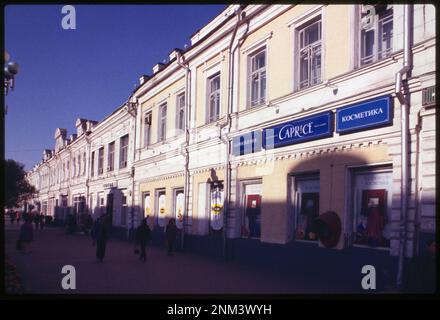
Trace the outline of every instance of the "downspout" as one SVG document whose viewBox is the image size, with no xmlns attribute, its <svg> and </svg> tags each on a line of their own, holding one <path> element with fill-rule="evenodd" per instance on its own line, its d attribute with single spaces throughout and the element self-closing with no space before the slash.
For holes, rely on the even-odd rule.
<svg viewBox="0 0 440 320">
<path fill-rule="evenodd" d="M 137 125 L 137 114 L 138 100 L 139 99 L 135 98 L 135 102 L 130 102 L 135 93 L 135 90 L 127 100 L 126 105 L 127 103 L 127 111 L 134 119 L 134 126 L 133 149 L 133 155 L 132 162 L 130 170 L 130 175 L 132 183 L 131 190 L 131 208 L 130 212 L 131 218 L 131 230 L 127 229 L 127 240 L 130 240 L 130 236 L 134 233 L 134 201 L 135 197 L 134 196 L 135 172 L 134 165 L 136 158 L 136 139 L 137 133 L 136 135 Z M 134 105 L 134 109 L 132 109 L 133 107 Z"/>
<path fill-rule="evenodd" d="M 409 144 L 409 112 L 410 104 L 409 100 L 410 96 L 409 92 L 406 93 L 402 92 L 403 86 L 404 86 L 402 78 L 405 73 L 408 81 L 410 71 L 412 67 L 411 45 L 412 33 L 412 16 L 411 18 L 412 5 L 406 4 L 404 6 L 404 49 L 403 66 L 396 74 L 395 94 L 401 105 L 401 209 L 400 232 L 399 257 L 398 261 L 397 286 L 401 290 L 403 283 L 403 272 L 407 233 L 406 226 L 408 206 L 409 184 Z"/>
<path fill-rule="evenodd" d="M 190 185 L 189 179 L 190 177 L 189 166 L 189 133 L 190 126 L 191 108 L 191 83 L 190 85 L 191 77 L 191 71 L 186 61 L 185 63 L 181 53 L 177 51 L 177 57 L 176 61 L 179 66 L 186 70 L 185 93 L 185 102 L 186 106 L 185 115 L 185 121 L 184 125 L 185 129 L 185 142 L 184 147 L 185 157 L 184 180 L 184 215 L 182 228 L 181 235 L 181 249 L 184 249 L 184 240 L 185 229 L 188 225 L 189 189 Z"/>
<path fill-rule="evenodd" d="M 241 5 L 235 10 L 235 14 L 237 17 L 237 22 L 234 29 L 228 49 L 229 57 L 228 61 L 229 65 L 228 76 L 228 84 L 227 107 L 227 119 L 226 126 L 227 128 L 226 139 L 224 139 L 226 145 L 225 166 L 225 195 L 223 211 L 223 243 L 222 247 L 223 251 L 222 253 L 223 257 L 227 258 L 227 225 L 229 208 L 230 190 L 230 148 L 229 135 L 231 130 L 232 122 L 232 117 L 231 117 L 233 106 L 232 95 L 233 85 L 234 55 L 235 47 L 233 51 L 232 48 L 238 28 L 242 21 L 241 18 Z M 222 127 L 220 127 L 220 137 L 221 133 Z"/>
</svg>

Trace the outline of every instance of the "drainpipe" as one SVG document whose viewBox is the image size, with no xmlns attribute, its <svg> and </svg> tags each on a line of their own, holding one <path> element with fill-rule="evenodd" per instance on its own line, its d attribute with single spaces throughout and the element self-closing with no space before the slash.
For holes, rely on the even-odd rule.
<svg viewBox="0 0 440 320">
<path fill-rule="evenodd" d="M 131 168 L 130 175 L 132 181 L 131 198 L 131 231 L 133 235 L 134 233 L 134 202 L 135 196 L 134 198 L 135 190 L 135 169 L 134 165 L 136 158 L 136 140 L 137 132 L 136 134 L 137 126 L 137 114 L 138 100 L 136 97 L 135 100 L 134 104 L 135 108 L 134 110 L 130 110 L 129 114 L 134 118 L 134 126 L 133 149 L 133 155 Z M 134 91 L 128 100 L 129 107 L 128 105 L 129 110 L 130 108 L 130 101 L 134 94 Z M 128 240 L 130 240 L 130 231 L 128 231 L 128 235 L 127 236 Z"/>
<path fill-rule="evenodd" d="M 404 262 L 406 242 L 406 224 L 408 207 L 409 183 L 409 137 L 409 110 L 410 106 L 409 99 L 409 92 L 405 94 L 402 90 L 404 85 L 402 78 L 405 73 L 407 81 L 409 77 L 409 73 L 412 67 L 411 45 L 412 35 L 412 18 L 411 14 L 412 10 L 412 5 L 406 4 L 404 6 L 404 55 L 403 66 L 396 74 L 395 94 L 401 105 L 401 209 L 400 232 L 399 257 L 398 262 L 397 285 L 400 290 L 402 287 Z"/>
<path fill-rule="evenodd" d="M 184 215 L 181 236 L 181 249 L 184 250 L 184 239 L 185 229 L 188 225 L 188 218 L 189 196 L 190 183 L 189 160 L 189 132 L 190 127 L 191 107 L 191 82 L 191 71 L 187 63 L 180 52 L 178 52 L 176 61 L 179 66 L 186 70 L 185 93 L 185 103 L 187 107 L 185 111 L 185 142 L 184 146 L 185 152 L 184 184 Z"/>
<path fill-rule="evenodd" d="M 241 13 L 242 8 L 240 4 L 239 7 L 235 10 L 235 14 L 237 17 L 237 22 L 234 29 L 228 49 L 229 57 L 228 61 L 229 65 L 228 76 L 228 84 L 227 107 L 227 121 L 225 125 L 227 128 L 226 139 L 222 139 L 226 144 L 225 167 L 225 183 L 224 187 L 225 191 L 225 195 L 223 211 L 223 243 L 222 247 L 223 251 L 222 253 L 225 258 L 227 257 L 227 227 L 229 207 L 230 195 L 230 147 L 229 134 L 231 130 L 232 122 L 232 116 L 231 118 L 233 103 L 232 97 L 233 83 L 234 57 L 234 52 L 236 48 L 232 49 L 233 43 L 234 42 L 239 25 L 242 24 Z M 221 135 L 221 131 L 223 127 L 222 125 L 220 128 L 220 137 Z"/>
</svg>

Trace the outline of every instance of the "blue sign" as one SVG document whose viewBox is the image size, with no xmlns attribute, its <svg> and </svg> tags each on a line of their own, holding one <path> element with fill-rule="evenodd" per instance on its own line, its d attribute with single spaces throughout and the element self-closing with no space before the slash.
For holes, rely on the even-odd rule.
<svg viewBox="0 0 440 320">
<path fill-rule="evenodd" d="M 262 147 L 262 136 L 261 131 L 254 131 L 232 138 L 232 151 L 233 155 L 237 156 L 260 151 Z"/>
<path fill-rule="evenodd" d="M 270 149 L 311 140 L 332 136 L 333 132 L 332 121 L 332 112 L 330 111 L 323 113 L 303 118 L 264 129 L 263 134 L 263 141 L 265 149 Z"/>
<path fill-rule="evenodd" d="M 383 96 L 377 98 L 340 108 L 336 110 L 336 132 L 343 133 L 358 130 L 362 130 L 381 125 L 389 124 L 392 122 L 391 109 L 391 96 Z"/>
</svg>

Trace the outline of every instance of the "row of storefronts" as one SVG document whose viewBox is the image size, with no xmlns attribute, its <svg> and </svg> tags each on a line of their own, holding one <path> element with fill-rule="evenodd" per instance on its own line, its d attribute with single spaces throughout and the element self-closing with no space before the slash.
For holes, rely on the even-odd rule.
<svg viewBox="0 0 440 320">
<path fill-rule="evenodd" d="M 126 237 L 146 216 L 156 233 L 161 234 L 170 218 L 175 218 L 181 234 L 181 245 L 226 253 L 234 240 L 283 245 L 297 243 L 320 248 L 366 248 L 383 251 L 385 256 L 398 256 L 404 238 L 407 257 L 417 255 L 423 239 L 435 236 L 435 102 L 432 98 L 435 85 L 435 38 L 434 17 L 424 4 L 411 6 L 413 20 L 404 20 L 404 5 L 376 6 L 372 18 L 375 24 L 364 30 L 363 5 L 232 5 L 192 36 L 190 47 L 184 51 L 176 49 L 171 52 L 168 63 L 154 66 L 152 75 L 141 77 L 139 85 L 127 102 L 101 122 L 77 119 L 77 137 L 67 138 L 65 129 L 57 129 L 55 150 L 48 150 L 44 160 L 27 175 L 39 191 L 36 201 L 44 212 L 62 220 L 68 212 L 90 214 L 95 218 L 106 213 L 112 214 L 113 227 Z M 405 79 L 406 93 L 411 102 L 409 114 L 409 186 L 407 216 L 402 222 L 402 188 L 401 104 L 396 92 L 396 74 L 403 67 L 403 31 L 405 23 L 411 23 L 412 74 Z M 387 49 L 381 52 L 374 44 L 369 47 L 370 35 Z M 314 223 L 321 217 L 324 225 Z"/>
</svg>

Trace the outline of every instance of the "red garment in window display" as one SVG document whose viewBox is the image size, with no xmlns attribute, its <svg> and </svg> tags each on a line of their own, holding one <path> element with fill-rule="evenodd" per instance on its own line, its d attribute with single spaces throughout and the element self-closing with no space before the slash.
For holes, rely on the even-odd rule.
<svg viewBox="0 0 440 320">
<path fill-rule="evenodd" d="M 384 189 L 378 189 L 374 190 L 363 190 L 362 197 L 362 214 L 367 217 L 367 225 L 366 229 L 367 237 L 375 239 L 381 239 L 383 230 L 387 221 L 386 220 L 385 200 L 386 190 Z"/>
</svg>

